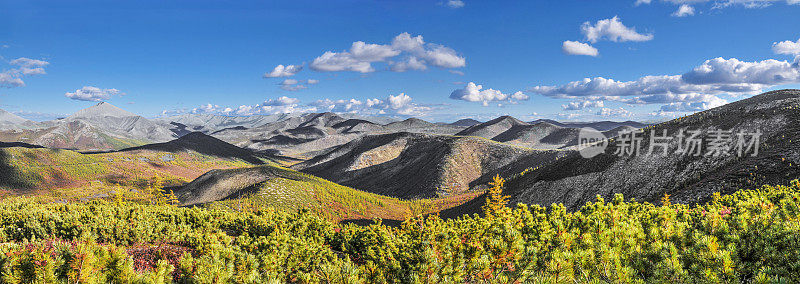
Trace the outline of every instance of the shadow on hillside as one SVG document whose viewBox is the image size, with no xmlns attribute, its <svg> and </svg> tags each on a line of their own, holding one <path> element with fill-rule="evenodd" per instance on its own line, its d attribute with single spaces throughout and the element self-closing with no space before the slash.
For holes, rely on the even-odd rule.
<svg viewBox="0 0 800 284">
<path fill-rule="evenodd" d="M 4 151 L 0 151 L 0 187 L 10 188 L 15 189 L 29 189 L 33 187 L 31 181 L 26 180 L 20 171 L 19 171 L 10 165 L 11 161 L 11 157 L 8 153 Z"/>
</svg>

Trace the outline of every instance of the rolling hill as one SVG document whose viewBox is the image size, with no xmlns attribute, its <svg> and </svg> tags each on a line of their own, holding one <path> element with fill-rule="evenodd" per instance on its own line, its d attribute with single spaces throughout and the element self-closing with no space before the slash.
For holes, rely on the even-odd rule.
<svg viewBox="0 0 800 284">
<path fill-rule="evenodd" d="M 407 201 L 357 190 L 331 182 L 315 176 L 276 166 L 262 165 L 262 166 L 210 171 L 174 191 L 182 206 L 201 206 L 205 207 L 242 210 L 242 206 L 251 206 L 259 208 L 271 207 L 281 211 L 292 212 L 304 207 L 319 215 L 335 221 L 367 222 L 375 217 L 398 222 L 409 216 L 415 208 L 424 208 L 424 213 L 430 213 L 455 206 L 473 198 L 476 194 L 469 194 L 434 200 Z"/>
<path fill-rule="evenodd" d="M 539 151 L 495 142 L 481 138 L 400 132 L 388 134 L 364 136 L 310 160 L 292 166 L 292 168 L 362 190 L 384 195 L 408 199 L 415 198 L 427 198 L 457 194 L 480 187 L 501 168 L 515 173 L 524 170 L 524 167 L 508 166 L 518 160 L 526 160 L 525 167 L 536 166 L 550 162 L 567 153 L 563 151 Z"/>
<path fill-rule="evenodd" d="M 523 126 L 528 124 L 510 116 L 502 116 L 495 119 L 482 123 L 471 126 L 455 134 L 458 136 L 476 136 L 491 139 L 515 126 Z"/>
<path fill-rule="evenodd" d="M 182 185 L 213 169 L 239 168 L 268 163 L 273 163 L 271 159 L 234 146 L 200 133 L 194 133 L 170 142 L 155 144 L 115 151 L 82 153 L 70 150 L 44 148 L 40 146 L 16 142 L 12 143 L 0 143 L 0 193 L 14 195 L 34 195 L 49 199 L 67 199 L 105 197 L 114 192 L 125 191 L 135 195 L 132 199 L 147 198 L 141 192 L 151 186 L 157 179 L 163 181 L 165 185 Z"/>
</svg>

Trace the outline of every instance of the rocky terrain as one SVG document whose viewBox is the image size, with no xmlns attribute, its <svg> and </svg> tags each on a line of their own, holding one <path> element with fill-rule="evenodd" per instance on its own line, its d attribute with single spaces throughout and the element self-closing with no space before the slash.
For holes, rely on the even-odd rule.
<svg viewBox="0 0 800 284">
<path fill-rule="evenodd" d="M 620 136 L 600 155 L 587 159 L 574 152 L 556 162 L 534 170 L 507 183 L 507 193 L 511 195 L 512 203 L 542 204 L 563 203 L 569 208 L 575 209 L 599 195 L 609 200 L 617 193 L 622 193 L 627 198 L 634 198 L 638 201 L 657 202 L 665 194 L 669 194 L 673 202 L 692 203 L 708 200 L 713 193 L 729 193 L 739 188 L 749 188 L 763 184 L 784 184 L 793 179 L 800 177 L 800 147 L 797 143 L 800 138 L 800 90 L 783 90 L 770 92 L 646 128 L 641 135 L 641 154 L 617 156 L 615 144 L 625 139 Z M 677 138 L 669 140 L 668 155 L 662 156 L 661 137 L 665 129 L 670 136 L 682 129 L 700 131 L 703 143 L 700 156 L 675 154 L 679 144 Z M 758 154 L 754 156 L 752 150 L 739 157 L 736 151 L 739 130 L 748 133 L 761 131 Z M 727 148 L 720 157 L 713 154 L 711 143 L 716 140 L 715 129 L 733 131 L 724 141 Z M 646 155 L 650 145 L 650 131 L 655 131 L 654 155 Z M 753 136 L 744 136 L 746 145 Z M 688 145 L 684 138 L 683 147 L 687 149 Z"/>
<path fill-rule="evenodd" d="M 25 119 L 7 111 L 0 109 L 0 130 L 10 130 L 23 129 L 27 129 L 35 127 L 35 122 Z"/>
<path fill-rule="evenodd" d="M 85 150 L 100 150 L 117 149 L 157 142 L 166 142 L 179 136 L 163 125 L 126 111 L 104 102 L 91 107 L 79 111 L 63 119 L 35 123 L 32 127 L 12 130 L 0 131 L 0 140 L 10 142 L 22 142 L 39 145 L 51 148 L 59 148 Z"/>
<path fill-rule="evenodd" d="M 492 176 L 498 174 L 505 175 L 517 173 L 530 166 L 537 166 L 555 161 L 556 157 L 566 155 L 567 151 L 539 151 L 496 142 L 477 137 L 463 137 L 444 135 L 401 132 L 378 135 L 370 135 L 359 138 L 307 161 L 292 166 L 292 168 L 358 189 L 390 196 L 404 198 L 426 198 L 456 194 L 480 187 Z"/>
</svg>

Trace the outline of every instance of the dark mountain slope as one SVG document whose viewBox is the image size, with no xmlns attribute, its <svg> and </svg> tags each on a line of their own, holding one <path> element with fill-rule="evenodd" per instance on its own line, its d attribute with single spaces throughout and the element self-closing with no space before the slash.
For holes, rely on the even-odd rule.
<svg viewBox="0 0 800 284">
<path fill-rule="evenodd" d="M 699 113 L 646 128 L 642 138 L 641 155 L 621 156 L 615 155 L 616 147 L 609 147 L 600 155 L 587 159 L 575 153 L 508 182 L 506 191 L 511 197 L 512 203 L 523 203 L 548 205 L 552 203 L 564 203 L 568 208 L 575 209 L 599 195 L 609 200 L 615 193 L 622 193 L 627 198 L 635 198 L 639 201 L 657 202 L 664 194 L 670 194 L 673 202 L 692 203 L 708 200 L 714 192 L 729 193 L 739 188 L 751 187 L 763 184 L 782 184 L 800 176 L 800 143 L 800 90 L 782 90 L 770 92 Z M 645 155 L 649 148 L 650 130 L 655 130 L 659 137 L 664 129 L 671 135 L 675 134 L 681 129 L 700 130 L 704 139 L 702 154 L 706 154 L 713 129 L 733 130 L 732 144 L 736 143 L 736 133 L 740 131 L 750 132 L 761 131 L 758 156 L 737 157 L 735 150 L 731 155 L 718 157 L 706 156 L 679 155 L 674 153 L 679 143 L 674 139 L 669 144 L 669 153 L 665 156 L 660 155 L 661 147 L 656 147 L 658 154 L 649 156 Z"/>
<path fill-rule="evenodd" d="M 461 119 L 452 123 L 450 123 L 450 125 L 457 126 L 469 127 L 475 125 L 482 123 L 482 122 L 479 121 L 474 119 L 468 118 L 466 119 Z"/>
<path fill-rule="evenodd" d="M 408 133 L 394 133 L 390 134 L 365 136 L 341 146 L 330 152 L 294 166 L 292 168 L 359 189 L 385 195 L 404 198 L 432 197 L 459 193 L 479 186 L 499 169 L 527 156 L 536 156 L 539 164 L 555 160 L 556 156 L 565 154 L 559 151 L 538 151 L 499 143 L 480 138 Z M 525 166 L 538 166 L 532 163 Z M 513 169 L 521 171 L 522 167 Z"/>
<path fill-rule="evenodd" d="M 192 151 L 207 155 L 225 158 L 234 158 L 243 160 L 255 164 L 263 164 L 264 162 L 259 158 L 257 154 L 249 150 L 235 146 L 213 137 L 199 132 L 192 132 L 182 137 L 168 142 L 144 145 L 120 150 L 120 152 L 140 150 L 148 150 L 170 152 Z"/>
<path fill-rule="evenodd" d="M 568 146 L 576 145 L 578 136 L 580 129 L 560 127 L 546 122 L 542 122 L 534 125 L 515 125 L 491 139 L 495 141 L 504 142 L 539 149 L 554 149 L 561 148 Z"/>
</svg>

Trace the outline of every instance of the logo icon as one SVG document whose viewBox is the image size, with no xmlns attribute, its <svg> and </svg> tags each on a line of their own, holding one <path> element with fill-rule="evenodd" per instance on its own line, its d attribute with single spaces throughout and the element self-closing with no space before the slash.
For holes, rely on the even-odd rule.
<svg viewBox="0 0 800 284">
<path fill-rule="evenodd" d="M 583 158 L 591 158 L 600 154 L 604 152 L 608 145 L 608 138 L 601 132 L 595 129 L 587 127 L 585 127 L 580 130 L 578 138 L 578 146 L 579 152 Z"/>
</svg>

